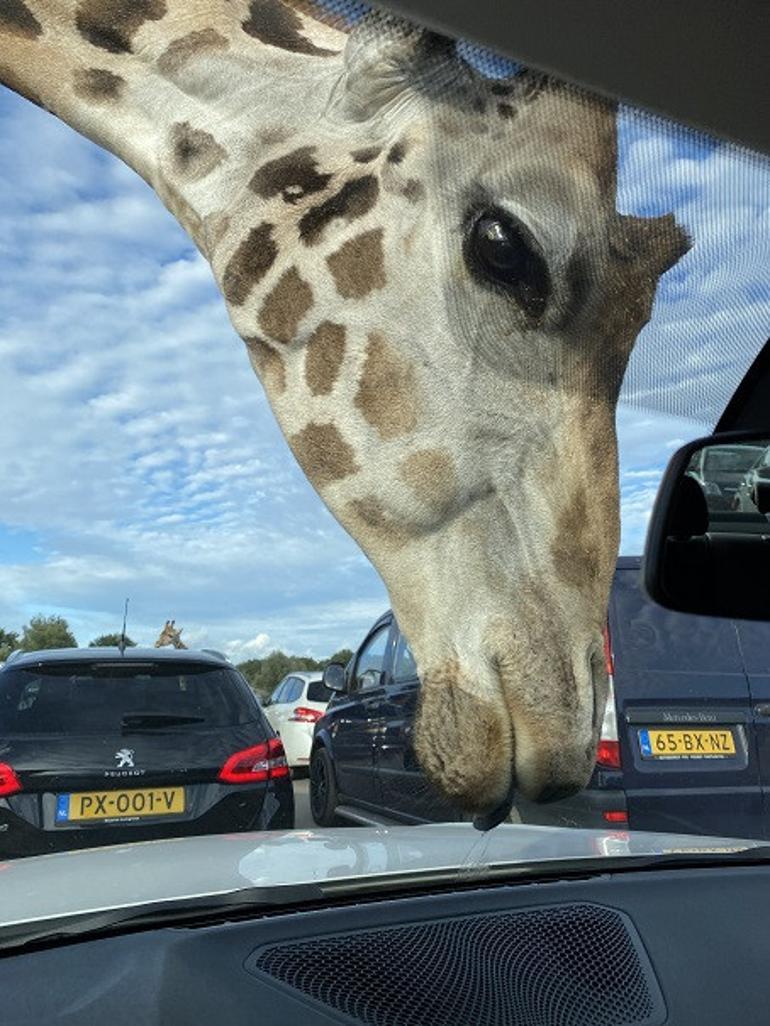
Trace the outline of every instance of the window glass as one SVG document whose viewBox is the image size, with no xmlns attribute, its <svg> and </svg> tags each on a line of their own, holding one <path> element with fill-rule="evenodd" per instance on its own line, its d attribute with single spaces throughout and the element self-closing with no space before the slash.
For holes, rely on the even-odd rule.
<svg viewBox="0 0 770 1026">
<path fill-rule="evenodd" d="M 296 702 L 302 695 L 304 685 L 302 679 L 295 677 L 291 677 L 287 682 L 285 693 L 282 701 L 286 703 Z"/>
<path fill-rule="evenodd" d="M 64 663 L 31 668 L 7 669 L 0 674 L 0 734 L 117 734 L 131 726 L 161 726 L 165 729 L 234 725 L 250 721 L 255 716 L 237 678 L 231 671 L 187 664 L 128 667 Z"/>
<path fill-rule="evenodd" d="M 405 637 L 399 633 L 398 641 L 395 652 L 393 676 L 395 680 L 409 680 L 417 677 L 417 670 L 416 663 Z"/>
<path fill-rule="evenodd" d="M 288 679 L 284 679 L 275 689 L 270 698 L 270 704 L 279 704 L 285 700 L 284 695 L 289 683 Z"/>
<path fill-rule="evenodd" d="M 355 676 L 356 682 L 359 689 L 365 689 L 379 686 L 380 680 L 379 674 L 384 670 L 390 628 L 387 624 L 371 637 L 361 652 L 357 662 Z"/>
</svg>

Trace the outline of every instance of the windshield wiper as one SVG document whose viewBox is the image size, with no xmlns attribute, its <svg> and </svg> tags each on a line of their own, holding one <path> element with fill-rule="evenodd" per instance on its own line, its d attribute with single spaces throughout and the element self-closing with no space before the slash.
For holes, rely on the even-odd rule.
<svg viewBox="0 0 770 1026">
<path fill-rule="evenodd" d="M 191 715 L 156 712 L 136 712 L 123 715 L 121 722 L 121 727 L 124 732 L 148 729 L 161 728 L 167 726 L 185 725 L 204 722 L 204 717 Z"/>
</svg>

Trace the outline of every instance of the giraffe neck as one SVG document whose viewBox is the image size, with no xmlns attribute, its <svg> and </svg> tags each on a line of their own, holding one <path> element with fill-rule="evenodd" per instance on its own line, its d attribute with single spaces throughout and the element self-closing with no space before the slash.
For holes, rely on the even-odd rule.
<svg viewBox="0 0 770 1026">
<path fill-rule="evenodd" d="M 0 8 L 0 82 L 60 117 L 77 131 L 121 158 L 147 181 L 207 256 L 207 232 L 212 218 L 247 186 L 249 172 L 289 137 L 316 124 L 340 70 L 345 35 L 305 14 L 306 7 L 277 0 L 238 0 L 226 4 L 195 0 L 139 0 L 127 6 L 114 0 L 4 0 Z"/>
</svg>

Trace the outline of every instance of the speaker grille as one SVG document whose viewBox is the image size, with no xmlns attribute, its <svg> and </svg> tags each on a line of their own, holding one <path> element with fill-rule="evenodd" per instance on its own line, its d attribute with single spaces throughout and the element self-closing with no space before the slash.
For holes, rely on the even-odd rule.
<svg viewBox="0 0 770 1026">
<path fill-rule="evenodd" d="M 266 947 L 254 953 L 247 967 L 273 978 L 367 1026 L 646 1026 L 656 1026 L 666 1018 L 662 996 L 636 930 L 623 913 L 587 903 L 489 914 L 362 931 Z"/>
</svg>

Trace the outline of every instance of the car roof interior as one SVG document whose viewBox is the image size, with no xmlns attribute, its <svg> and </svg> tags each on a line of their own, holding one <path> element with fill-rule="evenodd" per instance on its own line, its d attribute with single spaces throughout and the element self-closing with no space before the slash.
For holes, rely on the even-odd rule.
<svg viewBox="0 0 770 1026">
<path fill-rule="evenodd" d="M 647 0 L 581 0 L 578 4 L 557 0 L 517 0 L 503 4 L 498 0 L 423 0 L 376 0 L 376 5 L 451 36 L 471 40 L 500 53 L 584 87 L 671 118 L 754 149 L 770 152 L 770 93 L 766 42 L 770 36 L 770 4 L 760 0 L 679 0 L 667 3 L 651 3 Z"/>
</svg>

